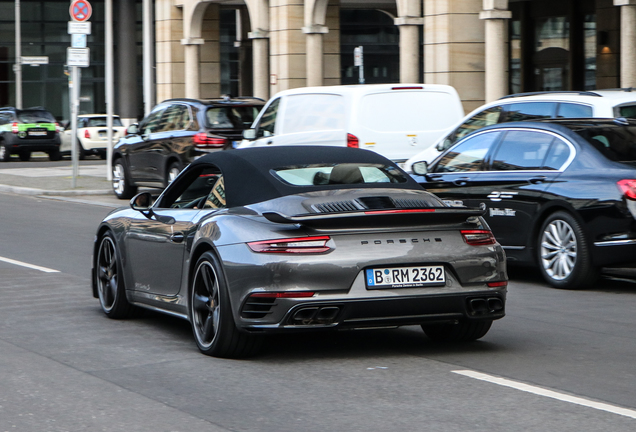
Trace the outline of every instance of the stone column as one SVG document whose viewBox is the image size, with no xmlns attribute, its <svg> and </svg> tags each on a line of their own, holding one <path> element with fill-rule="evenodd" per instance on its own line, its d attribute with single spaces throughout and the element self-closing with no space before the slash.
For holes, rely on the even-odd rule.
<svg viewBox="0 0 636 432">
<path fill-rule="evenodd" d="M 261 31 L 248 32 L 248 36 L 252 41 L 253 71 L 253 96 L 266 100 L 269 99 L 269 32 L 261 30 Z"/>
<path fill-rule="evenodd" d="M 512 12 L 507 10 L 508 4 L 508 0 L 484 0 L 483 3 L 484 10 L 480 13 L 480 19 L 485 20 L 485 100 L 486 104 L 508 94 L 508 51 L 506 46 L 507 40 L 507 20 L 512 17 Z"/>
<path fill-rule="evenodd" d="M 395 26 L 398 26 L 400 34 L 400 83 L 416 83 L 421 82 L 419 70 L 419 26 L 423 25 L 423 17 L 399 17 L 394 19 Z"/>
<path fill-rule="evenodd" d="M 324 83 L 323 34 L 328 33 L 328 29 L 326 26 L 316 25 L 309 27 L 303 27 L 302 31 L 306 36 L 306 64 L 307 86 L 322 86 Z"/>
<path fill-rule="evenodd" d="M 200 81 L 200 62 L 199 45 L 202 45 L 205 41 L 201 38 L 189 38 L 187 39 L 182 39 L 180 44 L 184 46 L 185 74 L 185 98 L 199 99 L 200 95 L 200 91 L 199 87 Z"/>
<path fill-rule="evenodd" d="M 630 87 L 636 87 L 636 0 L 614 0 L 614 6 L 621 6 L 620 37 L 620 85 L 625 88 Z"/>
</svg>

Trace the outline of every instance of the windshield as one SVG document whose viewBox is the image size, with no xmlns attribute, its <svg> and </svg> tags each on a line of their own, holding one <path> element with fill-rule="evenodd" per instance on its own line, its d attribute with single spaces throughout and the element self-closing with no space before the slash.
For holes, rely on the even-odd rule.
<svg viewBox="0 0 636 432">
<path fill-rule="evenodd" d="M 86 127 L 106 127 L 107 125 L 107 121 L 106 117 L 92 117 L 88 119 Z M 113 117 L 113 126 L 118 127 L 119 127 L 123 126 L 119 118 L 115 117 Z"/>
<path fill-rule="evenodd" d="M 56 121 L 52 114 L 46 111 L 42 110 L 23 110 L 17 112 L 17 117 L 20 122 L 25 123 L 55 123 Z"/>
<path fill-rule="evenodd" d="M 225 107 L 215 107 L 209 108 L 206 112 L 206 117 L 207 127 L 214 129 L 237 129 L 241 130 L 249 128 L 252 123 L 259 112 L 259 107 L 251 106 L 229 106 Z"/>
<path fill-rule="evenodd" d="M 581 136 L 585 139 L 610 160 L 620 162 L 625 162 L 636 163 L 636 126 L 618 127 L 620 126 L 607 126 L 605 127 L 591 127 L 576 131 Z"/>
<path fill-rule="evenodd" d="M 345 185 L 356 184 L 385 183 L 403 183 L 407 181 L 403 174 L 395 167 L 377 164 L 341 163 L 343 164 L 315 164 L 280 168 L 273 171 L 274 176 L 281 181 L 294 186 L 303 186 L 337 184 Z"/>
</svg>

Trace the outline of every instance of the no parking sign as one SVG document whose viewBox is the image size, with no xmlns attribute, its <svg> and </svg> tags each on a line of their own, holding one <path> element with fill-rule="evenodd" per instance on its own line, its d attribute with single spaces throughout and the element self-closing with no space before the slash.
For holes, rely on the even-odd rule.
<svg viewBox="0 0 636 432">
<path fill-rule="evenodd" d="M 92 13 L 92 8 L 90 4 L 87 0 L 76 0 L 71 3 L 69 11 L 71 17 L 74 21 L 81 22 L 87 21 L 90 17 Z"/>
</svg>

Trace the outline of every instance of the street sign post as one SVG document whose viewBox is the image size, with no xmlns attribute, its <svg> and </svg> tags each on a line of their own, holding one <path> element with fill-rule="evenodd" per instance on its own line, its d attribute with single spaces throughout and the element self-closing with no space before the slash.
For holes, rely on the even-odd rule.
<svg viewBox="0 0 636 432">
<path fill-rule="evenodd" d="M 90 17 L 92 13 L 92 8 L 90 4 L 87 0 L 74 0 L 71 4 L 69 10 L 71 17 L 74 21 L 81 22 L 87 21 Z"/>
</svg>

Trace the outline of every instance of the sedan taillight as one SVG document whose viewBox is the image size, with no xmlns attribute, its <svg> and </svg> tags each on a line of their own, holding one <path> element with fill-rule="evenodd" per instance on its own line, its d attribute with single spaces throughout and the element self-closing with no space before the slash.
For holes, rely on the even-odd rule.
<svg viewBox="0 0 636 432">
<path fill-rule="evenodd" d="M 214 148 L 226 146 L 225 145 L 227 141 L 225 138 L 212 137 L 208 137 L 206 133 L 198 133 L 193 136 L 193 142 L 196 148 Z"/>
<path fill-rule="evenodd" d="M 85 133 L 84 136 L 86 139 L 90 139 L 91 137 L 88 129 L 85 129 Z"/>
<path fill-rule="evenodd" d="M 254 252 L 265 253 L 321 253 L 330 251 L 332 249 L 326 244 L 330 240 L 330 236 L 317 236 L 315 237 L 309 237 L 282 239 L 262 241 L 252 242 L 248 243 L 249 248 Z"/>
<path fill-rule="evenodd" d="M 305 298 L 314 296 L 315 292 L 307 291 L 288 291 L 286 292 L 260 292 L 251 294 L 250 297 L 255 298 Z"/>
<path fill-rule="evenodd" d="M 460 230 L 465 242 L 469 245 L 476 246 L 481 246 L 495 244 L 496 240 L 491 231 L 487 230 Z"/>
<path fill-rule="evenodd" d="M 347 136 L 347 147 L 355 148 L 359 148 L 359 140 L 355 135 L 348 133 Z"/>
<path fill-rule="evenodd" d="M 636 180 L 632 179 L 626 179 L 616 182 L 619 188 L 625 196 L 627 198 L 631 200 L 636 200 Z"/>
</svg>

